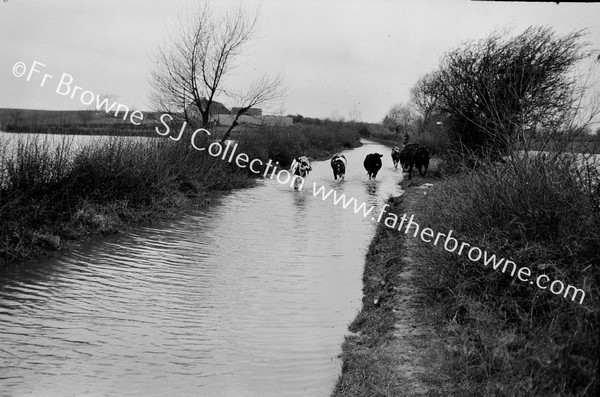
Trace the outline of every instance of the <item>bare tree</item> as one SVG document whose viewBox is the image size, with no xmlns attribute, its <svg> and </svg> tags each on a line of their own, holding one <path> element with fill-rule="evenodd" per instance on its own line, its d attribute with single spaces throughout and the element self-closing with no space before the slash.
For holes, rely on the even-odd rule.
<svg viewBox="0 0 600 397">
<path fill-rule="evenodd" d="M 325 120 L 329 120 L 334 122 L 338 122 L 341 123 L 346 122 L 346 120 L 342 113 L 337 110 L 335 110 L 331 112 L 330 116 L 325 119 Z"/>
<path fill-rule="evenodd" d="M 268 103 L 282 96 L 284 91 L 282 88 L 282 77 L 278 76 L 274 78 L 270 78 L 265 75 L 244 92 L 229 94 L 235 97 L 235 101 L 240 104 L 239 109 L 236 113 L 231 125 L 223 137 L 222 141 L 228 139 L 232 130 L 239 124 L 238 122 L 239 118 L 249 110 L 262 104 Z"/>
<path fill-rule="evenodd" d="M 232 126 L 223 139 L 227 139 L 232 128 L 236 127 L 239 117 L 252 107 L 266 104 L 282 95 L 281 84 L 281 77 L 269 78 L 265 76 L 259 79 L 245 91 L 227 86 L 226 78 L 236 66 L 235 61 L 252 37 L 258 18 L 258 11 L 250 13 L 241 4 L 217 14 L 208 1 L 202 1 L 193 9 L 180 17 L 178 25 L 172 33 L 169 42 L 159 49 L 154 70 L 151 74 L 152 93 L 151 102 L 160 111 L 168 113 L 185 121 L 194 128 L 200 127 L 205 128 L 210 125 L 211 108 L 219 97 L 230 97 L 238 101 L 239 108 Z"/>
<path fill-rule="evenodd" d="M 348 120 L 351 122 L 359 122 L 361 118 L 361 112 L 358 107 L 354 106 L 348 113 Z"/>
<path fill-rule="evenodd" d="M 424 125 L 430 121 L 431 116 L 439 110 L 438 103 L 439 101 L 440 89 L 437 85 L 439 82 L 437 74 L 439 72 L 431 72 L 420 77 L 416 84 L 411 89 L 410 94 L 411 98 L 410 102 L 415 110 L 419 113 L 422 118 Z"/>
<path fill-rule="evenodd" d="M 398 103 L 391 107 L 386 114 L 382 122 L 386 127 L 399 133 L 406 133 L 414 129 L 417 119 L 417 117 L 412 109 L 409 105 L 402 103 Z"/>
<path fill-rule="evenodd" d="M 497 32 L 482 40 L 468 43 L 446 54 L 441 63 L 440 69 L 422 83 L 421 93 L 433 93 L 436 100 L 436 107 L 448 114 L 451 137 L 454 142 L 475 153 L 497 156 L 507 153 L 515 143 L 522 145 L 532 138 L 544 134 L 556 141 L 556 133 L 570 130 L 577 113 L 581 111 L 581 99 L 585 89 L 574 74 L 575 66 L 590 55 L 586 50 L 586 43 L 580 42 L 585 32 L 579 31 L 558 37 L 549 27 L 530 27 L 517 36 L 507 37 L 506 32 Z"/>
</svg>

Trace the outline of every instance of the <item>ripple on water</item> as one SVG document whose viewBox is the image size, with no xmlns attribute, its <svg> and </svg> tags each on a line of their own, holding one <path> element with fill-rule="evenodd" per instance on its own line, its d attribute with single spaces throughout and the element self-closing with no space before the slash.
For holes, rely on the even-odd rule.
<svg viewBox="0 0 600 397">
<path fill-rule="evenodd" d="M 0 388 L 13 394 L 64 395 L 329 395 L 340 369 L 338 356 L 347 326 L 360 308 L 363 258 L 374 230 L 373 221 L 312 196 L 312 183 L 334 189 L 369 205 L 379 206 L 395 188 L 401 174 L 393 170 L 388 149 L 370 144 L 346 153 L 349 165 L 346 182 L 333 182 L 328 162 L 316 162 L 303 191 L 296 192 L 269 179 L 256 188 L 234 191 L 208 208 L 172 221 L 135 229 L 116 237 L 85 243 L 58 258 L 43 260 L 7 277 L 0 285 Z M 367 181 L 362 161 L 366 153 L 384 152 L 384 166 L 376 181 Z"/>
</svg>

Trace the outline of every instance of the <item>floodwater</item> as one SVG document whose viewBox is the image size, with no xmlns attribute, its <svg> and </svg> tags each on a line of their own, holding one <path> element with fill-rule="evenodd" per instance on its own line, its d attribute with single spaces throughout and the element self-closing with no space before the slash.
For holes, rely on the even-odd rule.
<svg viewBox="0 0 600 397">
<path fill-rule="evenodd" d="M 314 162 L 303 191 L 295 191 L 275 180 L 263 180 L 258 187 L 231 192 L 205 208 L 185 215 L 173 221 L 132 229 L 118 236 L 86 242 L 54 258 L 40 260 L 0 274 L 0 392 L 1 396 L 329 396 L 341 369 L 338 357 L 347 327 L 361 307 L 364 255 L 376 228 L 374 220 L 313 196 L 312 182 L 377 207 L 391 194 L 399 194 L 400 171 L 393 170 L 389 148 L 364 140 L 364 146 L 344 153 L 349 160 L 346 181 L 335 183 L 328 161 Z M 383 153 L 383 167 L 376 181 L 368 181 L 362 163 L 366 153 Z"/>
</svg>

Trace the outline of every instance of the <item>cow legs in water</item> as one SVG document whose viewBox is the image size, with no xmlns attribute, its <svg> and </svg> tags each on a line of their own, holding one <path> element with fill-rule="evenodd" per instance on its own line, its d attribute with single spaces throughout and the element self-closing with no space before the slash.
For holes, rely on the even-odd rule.
<svg viewBox="0 0 600 397">
<path fill-rule="evenodd" d="M 409 166 L 408 173 L 408 179 L 410 180 L 412 177 L 413 164 L 412 162 Z"/>
</svg>

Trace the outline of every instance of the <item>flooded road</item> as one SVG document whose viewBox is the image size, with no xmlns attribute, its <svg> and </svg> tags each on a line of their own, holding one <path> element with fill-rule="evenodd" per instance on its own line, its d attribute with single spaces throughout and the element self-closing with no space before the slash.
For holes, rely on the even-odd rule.
<svg viewBox="0 0 600 397">
<path fill-rule="evenodd" d="M 376 225 L 372 220 L 312 195 L 313 182 L 378 207 L 391 194 L 398 194 L 401 173 L 393 169 L 389 148 L 364 140 L 364 146 L 345 152 L 349 164 L 345 182 L 335 182 L 328 161 L 314 162 L 303 191 L 294 191 L 274 180 L 264 180 L 256 188 L 234 191 L 205 209 L 189 213 L 179 219 L 127 231 L 119 236 L 83 243 L 56 258 L 39 260 L 14 272 L 3 272 L 0 282 L 0 388 L 2 396 L 40 395 L 113 396 L 201 395 L 206 396 L 329 396 L 340 370 L 339 352 L 348 325 L 361 307 L 363 259 Z M 384 153 L 383 166 L 376 181 L 368 181 L 362 162 L 366 154 L 374 152 Z"/>
</svg>

